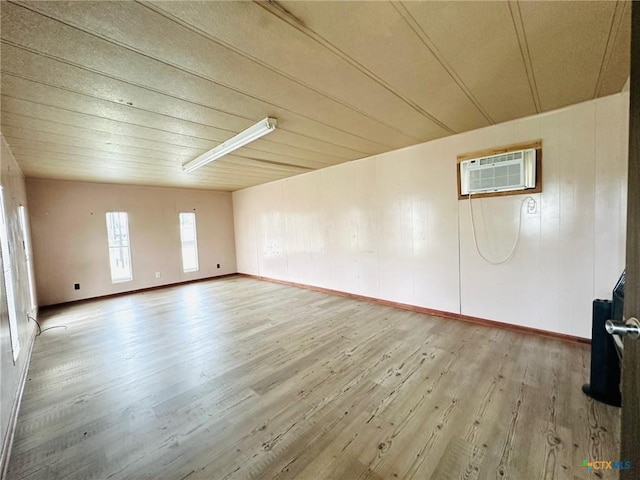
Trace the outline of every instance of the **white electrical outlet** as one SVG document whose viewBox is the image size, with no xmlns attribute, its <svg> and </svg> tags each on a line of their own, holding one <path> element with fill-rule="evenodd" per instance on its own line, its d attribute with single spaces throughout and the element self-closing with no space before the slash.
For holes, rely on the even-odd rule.
<svg viewBox="0 0 640 480">
<path fill-rule="evenodd" d="M 156 278 L 160 278 L 161 277 L 161 273 L 160 272 L 156 272 L 155 275 Z"/>
</svg>

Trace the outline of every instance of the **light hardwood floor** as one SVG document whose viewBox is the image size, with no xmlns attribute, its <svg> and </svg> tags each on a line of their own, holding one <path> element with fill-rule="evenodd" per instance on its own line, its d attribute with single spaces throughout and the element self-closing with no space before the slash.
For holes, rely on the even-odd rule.
<svg viewBox="0 0 640 480">
<path fill-rule="evenodd" d="M 618 460 L 619 410 L 588 399 L 579 388 L 589 378 L 589 346 L 423 315 L 312 291 L 241 277 L 232 277 L 115 298 L 86 302 L 42 312 L 43 327 L 68 326 L 45 331 L 36 341 L 17 426 L 8 479 L 312 479 L 569 479 L 596 478 L 581 466 L 583 460 Z M 613 471 L 602 471 L 600 478 L 616 478 Z"/>
</svg>

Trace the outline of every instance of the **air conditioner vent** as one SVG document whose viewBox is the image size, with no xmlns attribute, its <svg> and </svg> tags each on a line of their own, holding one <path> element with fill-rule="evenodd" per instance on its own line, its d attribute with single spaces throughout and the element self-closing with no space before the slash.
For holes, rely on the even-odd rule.
<svg viewBox="0 0 640 480">
<path fill-rule="evenodd" d="M 523 151 L 517 151 L 499 155 L 480 158 L 478 161 L 478 165 L 484 165 L 510 161 L 515 160 L 521 160 L 523 156 Z"/>
<path fill-rule="evenodd" d="M 467 160 L 460 162 L 460 191 L 462 195 L 520 190 L 531 188 L 535 188 L 536 180 L 536 149 L 527 149 Z"/>
</svg>

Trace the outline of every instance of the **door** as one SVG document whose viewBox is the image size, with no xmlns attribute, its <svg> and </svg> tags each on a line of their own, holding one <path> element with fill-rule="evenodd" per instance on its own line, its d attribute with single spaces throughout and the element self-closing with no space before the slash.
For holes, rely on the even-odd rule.
<svg viewBox="0 0 640 480">
<path fill-rule="evenodd" d="M 629 162 L 626 262 L 627 280 L 625 289 L 624 314 L 625 318 L 635 317 L 640 319 L 640 3 L 632 2 L 631 78 L 630 83 Z M 635 340 L 625 337 L 624 342 L 622 381 L 621 453 L 620 461 L 631 461 L 631 469 L 621 471 L 620 480 L 636 480 L 640 478 L 640 339 Z"/>
</svg>

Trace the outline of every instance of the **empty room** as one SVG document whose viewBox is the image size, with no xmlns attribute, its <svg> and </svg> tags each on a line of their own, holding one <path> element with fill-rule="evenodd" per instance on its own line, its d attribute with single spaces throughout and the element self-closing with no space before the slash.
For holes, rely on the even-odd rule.
<svg viewBox="0 0 640 480">
<path fill-rule="evenodd" d="M 0 223 L 2 271 L 0 278 L 0 477 L 7 480 L 398 479 L 622 479 L 640 479 L 640 73 L 640 8 L 631 1 L 41 1 L 1 1 Z"/>
</svg>

